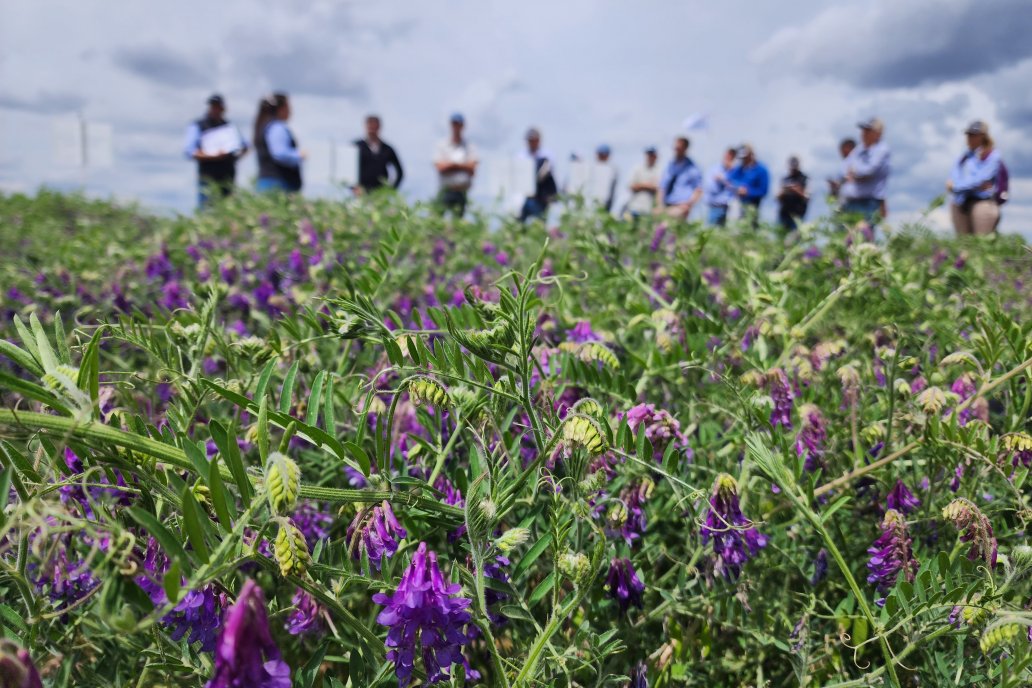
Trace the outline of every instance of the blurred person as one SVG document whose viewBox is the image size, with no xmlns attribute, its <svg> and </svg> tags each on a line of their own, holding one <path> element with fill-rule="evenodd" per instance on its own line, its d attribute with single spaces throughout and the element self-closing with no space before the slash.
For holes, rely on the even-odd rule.
<svg viewBox="0 0 1032 688">
<path fill-rule="evenodd" d="M 198 172 L 198 207 L 203 209 L 209 206 L 213 196 L 226 197 L 232 194 L 235 186 L 236 163 L 248 150 L 248 145 L 237 127 L 225 119 L 226 106 L 223 97 L 216 93 L 207 99 L 207 110 L 206 115 L 187 126 L 184 154 L 188 159 L 196 161 Z M 217 149 L 211 151 L 213 144 Z"/>
<path fill-rule="evenodd" d="M 804 218 L 808 208 L 809 195 L 807 191 L 808 177 L 801 171 L 799 157 L 791 156 L 788 161 L 788 173 L 781 181 L 781 186 L 778 194 L 779 210 L 778 218 L 780 227 L 790 232 L 797 229 L 799 220 Z"/>
<path fill-rule="evenodd" d="M 1000 207 L 996 196 L 997 184 L 1001 169 L 1001 158 L 989 133 L 988 125 L 982 121 L 974 121 L 965 130 L 967 149 L 954 166 L 946 185 L 947 191 L 952 194 L 950 207 L 952 221 L 957 235 L 987 235 L 995 232 L 1000 218 Z"/>
<path fill-rule="evenodd" d="M 728 173 L 728 178 L 734 187 L 737 197 L 741 204 L 743 218 L 749 218 L 753 228 L 759 227 L 759 206 L 769 190 L 769 173 L 766 167 L 756 159 L 753 147 L 749 144 L 743 144 L 738 151 L 738 165 Z"/>
<path fill-rule="evenodd" d="M 871 224 L 877 216 L 884 217 L 887 184 L 891 169 L 891 153 L 887 144 L 882 141 L 884 126 L 879 118 L 872 118 L 857 124 L 861 131 L 861 144 L 850 153 L 845 162 L 845 180 L 840 189 L 840 195 L 842 199 L 842 211 L 848 214 L 860 214 Z"/>
<path fill-rule="evenodd" d="M 657 164 L 658 157 L 656 147 L 650 146 L 644 150 L 645 161 L 632 171 L 629 188 L 632 195 L 626 206 L 626 211 L 635 219 L 643 215 L 651 214 L 656 201 L 656 197 L 659 189 L 660 170 Z"/>
<path fill-rule="evenodd" d="M 660 193 L 661 207 L 656 211 L 671 217 L 686 220 L 702 194 L 702 175 L 700 170 L 687 154 L 690 144 L 689 138 L 681 136 L 676 138 L 674 144 L 674 159 L 669 163 L 660 180 Z"/>
<path fill-rule="evenodd" d="M 254 143 L 258 160 L 258 177 L 255 190 L 262 193 L 279 192 L 295 193 L 302 189 L 301 169 L 305 154 L 298 149 L 296 140 L 286 124 L 290 117 L 291 111 L 288 96 L 283 93 L 273 93 L 260 101 L 254 129 Z"/>
<path fill-rule="evenodd" d="M 708 211 L 708 224 L 712 226 L 726 226 L 729 206 L 736 194 L 734 187 L 728 179 L 728 175 L 733 168 L 738 152 L 736 148 L 732 147 L 726 150 L 720 163 L 715 164 L 707 173 L 704 191 L 704 196 Z"/>
<path fill-rule="evenodd" d="M 435 155 L 434 163 L 439 175 L 440 187 L 438 198 L 438 204 L 442 212 L 451 212 L 455 218 L 461 218 L 464 214 L 467 205 L 468 195 L 478 163 L 477 151 L 463 136 L 465 121 L 463 115 L 455 112 L 449 119 L 451 133 L 449 137 L 438 144 Z"/>
<path fill-rule="evenodd" d="M 367 193 L 383 187 L 389 184 L 395 189 L 399 188 L 404 174 L 400 160 L 393 148 L 380 138 L 381 120 L 378 115 L 370 115 L 365 118 L 366 138 L 354 141 L 359 151 L 358 168 L 358 183 L 352 190 L 357 194 Z M 392 182 L 390 173 L 392 168 L 395 175 Z"/>
<path fill-rule="evenodd" d="M 836 177 L 828 178 L 829 194 L 834 197 L 837 203 L 841 201 L 840 191 L 846 177 L 845 162 L 850 154 L 856 147 L 856 141 L 851 138 L 846 138 L 841 140 L 838 147 L 842 163 L 841 173 Z"/>
<path fill-rule="evenodd" d="M 607 169 L 611 176 L 611 183 L 602 204 L 606 211 L 610 213 L 614 201 L 617 181 L 617 172 L 613 166 L 609 161 L 611 154 L 611 148 L 606 144 L 600 144 L 596 150 L 596 158 L 595 165 Z"/>
<path fill-rule="evenodd" d="M 526 198 L 520 213 L 520 221 L 524 223 L 533 218 L 546 219 L 549 206 L 558 194 L 558 189 L 554 174 L 554 167 L 551 155 L 541 147 L 541 135 L 538 129 L 531 127 L 527 132 L 525 138 L 527 146 L 525 155 L 533 160 L 535 173 L 535 190 L 533 195 Z"/>
</svg>

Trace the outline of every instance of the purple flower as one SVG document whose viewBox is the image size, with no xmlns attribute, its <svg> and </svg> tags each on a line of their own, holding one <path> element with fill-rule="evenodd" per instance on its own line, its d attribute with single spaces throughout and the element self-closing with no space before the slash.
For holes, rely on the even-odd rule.
<svg viewBox="0 0 1032 688">
<path fill-rule="evenodd" d="M 159 304 L 164 308 L 168 310 L 184 309 L 189 307 L 189 302 L 187 296 L 187 292 L 177 280 L 172 280 L 164 284 L 162 288 L 162 294 L 159 300 Z"/>
<path fill-rule="evenodd" d="M 660 248 L 667 231 L 667 223 L 661 223 L 656 226 L 652 240 L 650 244 L 650 251 L 655 252 Z"/>
<path fill-rule="evenodd" d="M 4 639 L 0 644 L 0 685 L 4 688 L 43 688 L 42 680 L 29 652 L 10 641 Z"/>
<path fill-rule="evenodd" d="M 460 596 L 461 584 L 447 584 L 438 566 L 436 553 L 428 551 L 426 543 L 421 542 L 418 547 L 396 590 L 391 594 L 377 593 L 371 599 L 384 608 L 377 617 L 377 623 L 389 628 L 385 644 L 388 649 L 387 659 L 395 664 L 395 672 L 401 688 L 409 685 L 414 669 L 416 655 L 420 654 L 430 683 L 435 683 L 448 678 L 450 667 L 457 663 L 467 663 L 460 650 L 470 639 L 465 627 L 472 621 L 469 611 L 471 600 Z M 468 677 L 479 676 L 478 672 L 466 671 Z"/>
<path fill-rule="evenodd" d="M 774 402 L 774 406 L 771 412 L 770 419 L 771 424 L 775 429 L 780 425 L 787 429 L 792 429 L 791 413 L 793 406 L 793 391 L 788 379 L 783 370 L 778 367 L 767 372 L 765 383 L 767 390 Z"/>
<path fill-rule="evenodd" d="M 594 341 L 601 341 L 601 337 L 593 330 L 590 322 L 586 320 L 579 320 L 568 334 L 568 340 L 577 343 L 582 343 Z"/>
<path fill-rule="evenodd" d="M 964 531 L 960 538 L 961 542 L 972 543 L 967 556 L 970 560 L 981 559 L 989 564 L 991 568 L 997 564 L 997 541 L 990 521 L 978 508 L 975 504 L 964 498 L 956 498 L 943 511 L 943 517 L 951 522 L 959 530 Z"/>
<path fill-rule="evenodd" d="M 299 587 L 291 600 L 295 609 L 289 616 L 285 627 L 291 635 L 300 635 L 319 632 L 322 630 L 322 617 L 323 611 L 315 598 Z"/>
<path fill-rule="evenodd" d="M 633 670 L 631 674 L 631 680 L 627 688 L 649 688 L 649 684 L 647 678 L 647 665 L 643 662 L 638 662 Z"/>
<path fill-rule="evenodd" d="M 727 474 L 721 474 L 715 480 L 706 519 L 701 531 L 702 541 L 705 546 L 711 539 L 713 543 L 713 569 L 717 574 L 721 574 L 730 580 L 737 580 L 745 563 L 759 552 L 767 543 L 767 538 L 754 527 L 751 521 L 744 517 L 741 510 L 737 493 L 737 486 L 733 477 Z"/>
<path fill-rule="evenodd" d="M 363 551 L 367 554 L 371 563 L 379 572 L 384 561 L 392 557 L 398 551 L 399 541 L 407 537 L 407 532 L 397 520 L 388 502 L 384 501 L 381 505 L 374 507 L 371 511 L 365 510 L 360 511 L 347 529 L 347 538 L 354 557 L 359 560 Z"/>
<path fill-rule="evenodd" d="M 828 554 L 826 549 L 821 548 L 816 556 L 814 564 L 814 572 L 810 579 L 810 585 L 815 586 L 825 577 L 828 569 Z"/>
<path fill-rule="evenodd" d="M 894 509 L 888 509 L 881 524 L 882 534 L 867 551 L 871 556 L 867 566 L 870 571 L 866 581 L 873 584 L 880 593 L 885 594 L 895 585 L 901 571 L 905 580 L 912 583 L 920 564 L 914 557 L 912 551 L 912 544 L 903 515 Z"/>
<path fill-rule="evenodd" d="M 647 524 L 647 516 L 645 512 L 644 505 L 654 489 L 654 483 L 650 480 L 646 479 L 639 484 L 634 484 L 623 489 L 620 494 L 621 505 L 624 518 L 619 525 L 619 535 L 622 536 L 627 545 L 631 545 L 643 535 Z"/>
<path fill-rule="evenodd" d="M 921 502 L 909 489 L 902 480 L 897 480 L 897 482 L 887 496 L 886 502 L 889 509 L 898 511 L 905 515 L 908 515 L 916 510 L 920 506 Z"/>
<path fill-rule="evenodd" d="M 234 605 L 228 610 L 224 627 L 215 652 L 215 665 L 213 675 L 205 688 L 291 688 L 290 667 L 283 661 L 278 647 L 271 636 L 263 592 L 253 580 L 247 580 Z"/>
<path fill-rule="evenodd" d="M 796 438 L 796 450 L 798 455 L 804 458 L 804 467 L 807 472 L 813 472 L 824 466 L 824 460 L 826 435 L 825 421 L 819 409 L 815 405 L 807 404 L 800 408 L 800 415 L 802 419 L 802 426 Z"/>
<path fill-rule="evenodd" d="M 295 525 L 304 536 L 307 544 L 310 549 L 314 548 L 318 541 L 329 538 L 329 529 L 333 522 L 333 517 L 329 514 L 322 511 L 318 503 L 308 500 L 300 500 L 297 505 L 292 518 Z"/>
<path fill-rule="evenodd" d="M 656 410 L 655 404 L 639 404 L 626 411 L 625 417 L 632 432 L 637 432 L 639 426 L 644 426 L 646 437 L 653 446 L 653 457 L 657 464 L 661 462 L 668 446 L 673 443 L 676 449 L 683 451 L 689 460 L 693 457 L 693 450 L 689 447 L 687 438 L 680 430 L 680 423 L 666 410 Z"/>
<path fill-rule="evenodd" d="M 503 625 L 508 621 L 506 617 L 496 610 L 497 605 L 509 599 L 509 595 L 504 592 L 485 586 L 484 596 L 487 607 L 487 614 L 492 623 L 499 625 Z M 484 564 L 484 577 L 506 584 L 510 579 L 505 567 L 509 566 L 511 562 L 507 557 L 498 554 L 493 561 Z"/>
<path fill-rule="evenodd" d="M 622 613 L 627 611 L 631 605 L 641 609 L 643 605 L 643 595 L 645 587 L 629 559 L 625 558 L 613 558 L 605 584 L 610 597 L 616 601 Z"/>
</svg>

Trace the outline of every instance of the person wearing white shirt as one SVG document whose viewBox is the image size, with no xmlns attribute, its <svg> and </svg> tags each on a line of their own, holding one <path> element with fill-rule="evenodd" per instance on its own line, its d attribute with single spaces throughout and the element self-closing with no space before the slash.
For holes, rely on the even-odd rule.
<svg viewBox="0 0 1032 688">
<path fill-rule="evenodd" d="M 657 150 L 654 146 L 650 146 L 645 149 L 645 160 L 643 164 L 636 167 L 632 173 L 629 187 L 632 195 L 626 207 L 626 211 L 634 218 L 651 214 L 656 201 L 656 196 L 658 192 L 661 172 L 657 164 Z"/>
<path fill-rule="evenodd" d="M 845 180 L 840 189 L 840 196 L 843 202 L 842 211 L 848 214 L 860 214 L 870 223 L 876 216 L 881 214 L 886 196 L 887 181 L 891 170 L 891 153 L 887 144 L 882 141 L 884 126 L 880 119 L 872 118 L 858 124 L 861 131 L 861 144 L 850 153 L 845 162 Z"/>
<path fill-rule="evenodd" d="M 459 113 L 453 113 L 450 118 L 451 136 L 438 144 L 434 159 L 434 163 L 439 175 L 440 185 L 438 204 L 442 212 L 451 212 L 457 218 L 462 218 L 467 204 L 468 195 L 478 163 L 476 149 L 463 137 L 464 117 Z"/>
</svg>

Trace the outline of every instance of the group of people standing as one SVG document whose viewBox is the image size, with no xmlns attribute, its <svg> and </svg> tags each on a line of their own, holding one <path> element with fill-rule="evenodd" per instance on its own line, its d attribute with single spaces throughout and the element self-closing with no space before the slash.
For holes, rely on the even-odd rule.
<svg viewBox="0 0 1032 688">
<path fill-rule="evenodd" d="M 689 156 L 690 140 L 682 135 L 674 139 L 672 159 L 661 168 L 656 147 L 646 147 L 643 162 L 633 170 L 629 183 L 630 198 L 620 213 L 634 218 L 655 214 L 687 220 L 697 205 L 705 206 L 708 225 L 725 226 L 733 203 L 738 202 L 744 219 L 757 226 L 760 207 L 770 190 L 770 174 L 749 143 L 726 148 L 720 161 L 704 172 Z M 1008 198 L 1008 173 L 984 121 L 975 121 L 965 131 L 968 146 L 952 170 L 946 185 L 951 198 L 951 215 L 957 235 L 994 233 L 1000 220 L 1000 207 Z M 837 211 L 875 223 L 887 216 L 886 194 L 891 168 L 891 151 L 883 139 L 884 123 L 873 117 L 858 124 L 860 143 L 849 137 L 838 146 L 842 159 L 841 173 L 826 180 Z M 184 154 L 198 164 L 199 204 L 204 208 L 215 195 L 228 196 L 234 189 L 236 163 L 250 149 L 242 134 L 226 120 L 225 100 L 218 94 L 209 97 L 206 115 L 189 126 Z M 302 188 L 302 166 L 306 156 L 287 124 L 291 114 L 288 95 L 278 92 L 261 99 L 252 134 L 258 161 L 257 191 L 294 193 Z M 449 117 L 450 135 L 435 148 L 434 164 L 439 177 L 438 209 L 462 217 L 479 163 L 476 148 L 465 137 L 465 119 L 460 112 Z M 380 138 L 381 120 L 374 114 L 365 119 L 365 137 L 355 141 L 358 155 L 357 183 L 351 188 L 357 196 L 387 186 L 398 188 L 405 174 L 397 152 Z M 560 193 L 553 156 L 542 146 L 542 133 L 533 127 L 527 130 L 525 153 L 534 171 L 533 191 L 524 199 L 519 217 L 522 222 L 545 217 Z M 777 190 L 778 224 L 786 231 L 794 231 L 807 212 L 810 198 L 809 177 L 801 171 L 799 157 L 791 156 Z M 597 147 L 595 166 L 611 166 L 609 145 Z M 611 169 L 612 188 L 600 203 L 608 211 L 612 209 L 617 173 Z"/>
</svg>

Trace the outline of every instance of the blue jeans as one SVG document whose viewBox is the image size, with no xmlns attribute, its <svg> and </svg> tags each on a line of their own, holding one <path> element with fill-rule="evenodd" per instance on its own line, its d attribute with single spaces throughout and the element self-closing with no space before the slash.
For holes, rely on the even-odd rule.
<svg viewBox="0 0 1032 688">
<path fill-rule="evenodd" d="M 875 216 L 879 214 L 881 209 L 881 201 L 878 199 L 850 199 L 845 202 L 842 208 L 843 214 L 860 214 L 868 223 L 872 223 Z"/>
<path fill-rule="evenodd" d="M 547 217 L 548 204 L 534 197 L 528 197 L 525 201 L 520 214 L 520 222 L 524 223 L 533 218 L 539 218 L 543 220 Z"/>
<path fill-rule="evenodd" d="M 708 224 L 712 226 L 725 226 L 727 220 L 728 206 L 709 206 L 708 219 Z"/>
<path fill-rule="evenodd" d="M 259 193 L 270 193 L 279 192 L 283 193 L 288 192 L 288 188 L 285 182 L 278 178 L 258 177 L 256 184 L 256 191 Z"/>
</svg>

